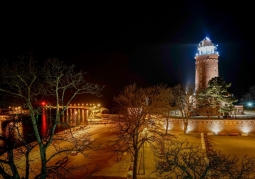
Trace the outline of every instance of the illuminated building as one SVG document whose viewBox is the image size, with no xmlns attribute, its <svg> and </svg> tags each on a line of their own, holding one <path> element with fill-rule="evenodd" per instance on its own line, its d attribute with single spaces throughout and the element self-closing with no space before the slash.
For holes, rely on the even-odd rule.
<svg viewBox="0 0 255 179">
<path fill-rule="evenodd" d="M 219 55 L 217 51 L 216 52 L 217 47 L 212 43 L 210 39 L 206 37 L 206 38 L 199 43 L 198 48 L 198 52 L 195 57 L 196 62 L 195 63 L 195 80 L 196 92 L 198 89 L 202 89 L 207 88 L 207 85 L 209 81 L 210 80 L 214 77 L 218 77 L 219 76 L 218 65 L 218 59 Z"/>
<path fill-rule="evenodd" d="M 219 73 L 218 64 L 219 53 L 216 50 L 218 45 L 214 45 L 211 40 L 207 37 L 201 41 L 198 45 L 197 50 L 198 51 L 195 57 L 195 88 L 196 92 L 200 90 L 202 90 L 208 87 L 208 83 L 211 79 L 215 77 L 219 77 Z M 220 115 L 216 113 L 218 113 L 220 105 L 221 106 L 225 106 L 225 102 L 219 102 L 218 107 L 212 106 L 210 110 L 206 109 L 205 108 L 204 115 Z M 233 106 L 235 107 L 233 111 L 228 113 L 228 115 L 232 115 L 241 114 L 243 113 L 243 106 L 239 105 L 237 106 Z M 200 111 L 200 115 L 204 113 Z"/>
</svg>

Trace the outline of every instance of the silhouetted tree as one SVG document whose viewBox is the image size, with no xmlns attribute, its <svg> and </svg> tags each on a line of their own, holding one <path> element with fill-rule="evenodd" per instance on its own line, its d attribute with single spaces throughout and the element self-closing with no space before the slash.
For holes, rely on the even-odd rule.
<svg viewBox="0 0 255 179">
<path fill-rule="evenodd" d="M 1 70 L 0 91 L 12 97 L 18 98 L 23 101 L 24 105 L 29 111 L 29 115 L 32 125 L 35 138 L 40 150 L 40 156 L 41 164 L 39 178 L 44 179 L 47 177 L 49 170 L 47 164 L 54 155 L 47 157 L 47 150 L 52 143 L 57 125 L 64 125 L 60 120 L 60 116 L 64 113 L 74 96 L 80 94 L 89 93 L 99 95 L 103 88 L 96 84 L 87 83 L 84 79 L 84 73 L 80 72 L 76 73 L 74 70 L 74 65 L 69 66 L 56 59 L 49 59 L 46 63 L 40 64 L 36 63 L 31 54 L 28 56 L 21 56 L 19 60 L 14 62 L 2 61 Z M 55 98 L 54 103 L 57 108 L 56 113 L 53 119 L 51 119 L 53 124 L 46 135 L 41 135 L 37 116 L 41 114 L 41 106 L 38 106 L 38 102 L 45 96 Z M 69 92 L 70 98 L 65 98 L 67 93 Z M 61 111 L 59 108 L 60 105 L 64 107 Z M 63 152 L 68 150 L 62 150 Z"/>
<path fill-rule="evenodd" d="M 17 138 L 14 137 L 16 133 L 16 130 L 15 130 L 17 123 L 18 122 L 14 121 L 12 122 L 4 122 L 7 124 L 4 131 L 2 131 L 0 135 L 0 139 L 1 143 L 3 146 L 1 146 L 1 153 L 0 164 L 1 162 L 0 169 L 0 173 L 3 178 L 15 178 L 19 179 L 20 177 L 20 175 L 18 171 L 18 166 L 16 166 L 15 159 L 13 158 L 17 157 L 17 153 L 14 152 L 14 151 L 18 144 Z M 4 152 L 6 152 L 4 156 L 3 155 Z M 27 164 L 26 167 L 28 167 Z"/>
<path fill-rule="evenodd" d="M 149 143 L 153 142 L 160 133 L 159 128 L 155 130 L 149 128 L 150 123 L 149 119 L 152 111 L 154 110 L 156 102 L 159 97 L 159 90 L 158 86 L 143 88 L 138 87 L 134 84 L 125 87 L 123 91 L 116 97 L 114 97 L 120 117 L 118 123 L 116 127 L 117 131 L 117 138 L 114 145 L 114 150 L 122 154 L 125 152 L 131 153 L 132 159 L 133 174 L 133 178 L 136 179 L 138 170 L 138 159 L 139 153 L 146 142 Z M 163 124 L 157 122 L 153 125 L 161 125 L 161 129 Z M 156 131 L 158 132 L 156 135 Z"/>
<path fill-rule="evenodd" d="M 158 119 L 162 122 L 164 122 L 165 132 L 166 136 L 168 134 L 169 126 L 169 120 L 172 115 L 171 116 L 171 111 L 172 111 L 177 108 L 174 105 L 174 97 L 173 93 L 172 88 L 166 87 L 168 86 L 163 84 L 157 86 L 158 91 L 158 95 L 157 100 L 155 100 L 154 108 L 152 110 L 153 115 L 158 115 Z"/>
<path fill-rule="evenodd" d="M 187 140 L 172 139 L 168 141 L 161 141 L 154 150 L 154 154 L 156 157 L 155 161 L 156 161 L 155 171 L 159 176 L 161 178 L 173 179 L 178 178 L 195 178 L 199 179 L 214 178 L 231 178 L 235 179 L 246 178 L 250 178 L 254 177 L 255 167 L 255 158 L 245 156 L 240 158 L 240 157 L 233 155 L 226 155 L 219 152 L 211 151 L 209 155 L 198 145 L 193 145 L 189 144 Z"/>
<path fill-rule="evenodd" d="M 188 133 L 187 132 L 188 126 L 188 122 L 191 116 L 194 111 L 195 107 L 195 103 L 196 101 L 194 93 L 195 93 L 195 87 L 191 85 L 185 85 L 187 86 L 180 85 L 176 85 L 178 86 L 173 87 L 172 91 L 174 98 L 174 102 L 176 106 L 180 112 L 183 120 L 184 130 L 184 134 Z"/>
<path fill-rule="evenodd" d="M 255 85 L 251 87 L 250 86 L 248 93 L 245 94 L 245 96 L 244 94 L 240 100 L 240 104 L 244 105 L 246 108 L 254 108 L 255 106 Z"/>
</svg>

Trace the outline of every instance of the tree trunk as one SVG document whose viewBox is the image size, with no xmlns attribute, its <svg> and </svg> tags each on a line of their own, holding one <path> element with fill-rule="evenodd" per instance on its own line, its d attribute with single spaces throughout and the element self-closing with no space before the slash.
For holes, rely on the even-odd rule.
<svg viewBox="0 0 255 179">
<path fill-rule="evenodd" d="M 29 156 L 30 152 L 30 148 L 28 149 L 26 150 L 28 150 L 25 155 L 26 159 L 26 167 L 25 165 L 26 169 L 26 174 L 25 172 L 26 179 L 30 178 L 29 177 L 30 165 Z"/>
<path fill-rule="evenodd" d="M 135 151 L 133 165 L 134 165 L 133 168 L 133 179 L 137 179 L 137 174 L 138 160 L 139 151 L 137 148 Z"/>
<path fill-rule="evenodd" d="M 33 127 L 35 134 L 36 139 L 39 146 L 41 162 L 41 170 L 40 179 L 46 179 L 47 174 L 46 159 L 46 149 L 43 145 L 42 139 L 41 139 L 37 123 L 37 120 L 38 114 L 36 118 L 36 113 L 35 115 L 33 107 L 30 101 L 28 101 L 28 106 L 30 111 L 30 115 Z"/>
<path fill-rule="evenodd" d="M 169 120 L 167 117 L 166 122 L 166 128 L 165 133 L 167 136 L 168 132 Z"/>
<path fill-rule="evenodd" d="M 208 117 L 209 121 L 211 118 L 211 107 L 209 105 L 209 110 Z"/>
<path fill-rule="evenodd" d="M 41 170 L 40 179 L 46 179 L 47 175 L 47 171 L 46 160 L 46 149 L 42 146 L 40 146 L 41 161 Z"/>
<path fill-rule="evenodd" d="M 11 149 L 11 150 L 7 152 L 8 158 L 10 165 L 9 165 L 13 175 L 13 177 L 11 178 L 16 179 L 20 179 L 19 172 L 18 174 L 17 166 L 15 165 L 13 153 L 13 149 Z"/>
<path fill-rule="evenodd" d="M 187 134 L 188 124 L 188 122 L 184 122 L 184 134 Z"/>
</svg>

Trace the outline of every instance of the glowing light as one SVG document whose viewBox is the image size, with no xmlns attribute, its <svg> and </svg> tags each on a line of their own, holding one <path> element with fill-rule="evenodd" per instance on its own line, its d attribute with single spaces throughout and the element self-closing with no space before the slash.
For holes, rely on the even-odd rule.
<svg viewBox="0 0 255 179">
<path fill-rule="evenodd" d="M 168 130 L 171 130 L 172 129 L 172 125 L 169 124 L 168 126 Z M 163 128 L 166 129 L 166 124 L 165 125 L 164 123 Z"/>
<path fill-rule="evenodd" d="M 250 126 L 246 125 L 241 127 L 240 126 L 240 130 L 244 133 L 249 133 L 251 131 Z"/>
<path fill-rule="evenodd" d="M 171 130 L 173 127 L 173 123 L 169 121 L 168 122 L 168 129 L 166 130 Z M 167 121 L 166 119 L 163 125 L 163 128 L 166 129 L 167 127 Z"/>
<path fill-rule="evenodd" d="M 193 131 L 195 129 L 195 125 L 192 124 L 191 121 L 190 121 L 187 127 L 187 133 Z M 183 125 L 183 127 L 184 127 L 184 126 Z"/>
<path fill-rule="evenodd" d="M 216 134 L 220 132 L 221 130 L 222 132 L 222 125 L 218 122 L 220 121 L 215 121 L 211 126 L 211 128 L 210 128 L 212 132 L 214 132 Z"/>
<path fill-rule="evenodd" d="M 47 125 L 47 120 L 45 112 L 45 109 L 43 108 L 42 118 L 42 122 L 41 127 L 42 134 L 44 137 L 47 133 L 48 126 Z"/>
</svg>

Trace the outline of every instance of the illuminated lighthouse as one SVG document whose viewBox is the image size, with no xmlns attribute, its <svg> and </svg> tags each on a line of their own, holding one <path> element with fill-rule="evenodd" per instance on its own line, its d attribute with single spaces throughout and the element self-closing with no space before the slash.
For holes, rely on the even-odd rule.
<svg viewBox="0 0 255 179">
<path fill-rule="evenodd" d="M 212 78 L 217 77 L 219 76 L 218 65 L 218 59 L 219 55 L 217 51 L 216 52 L 217 47 L 212 43 L 210 39 L 206 37 L 205 39 L 201 41 L 198 45 L 198 51 L 195 57 L 196 62 L 195 63 L 195 84 L 196 90 L 207 88 L 208 83 Z"/>
</svg>

